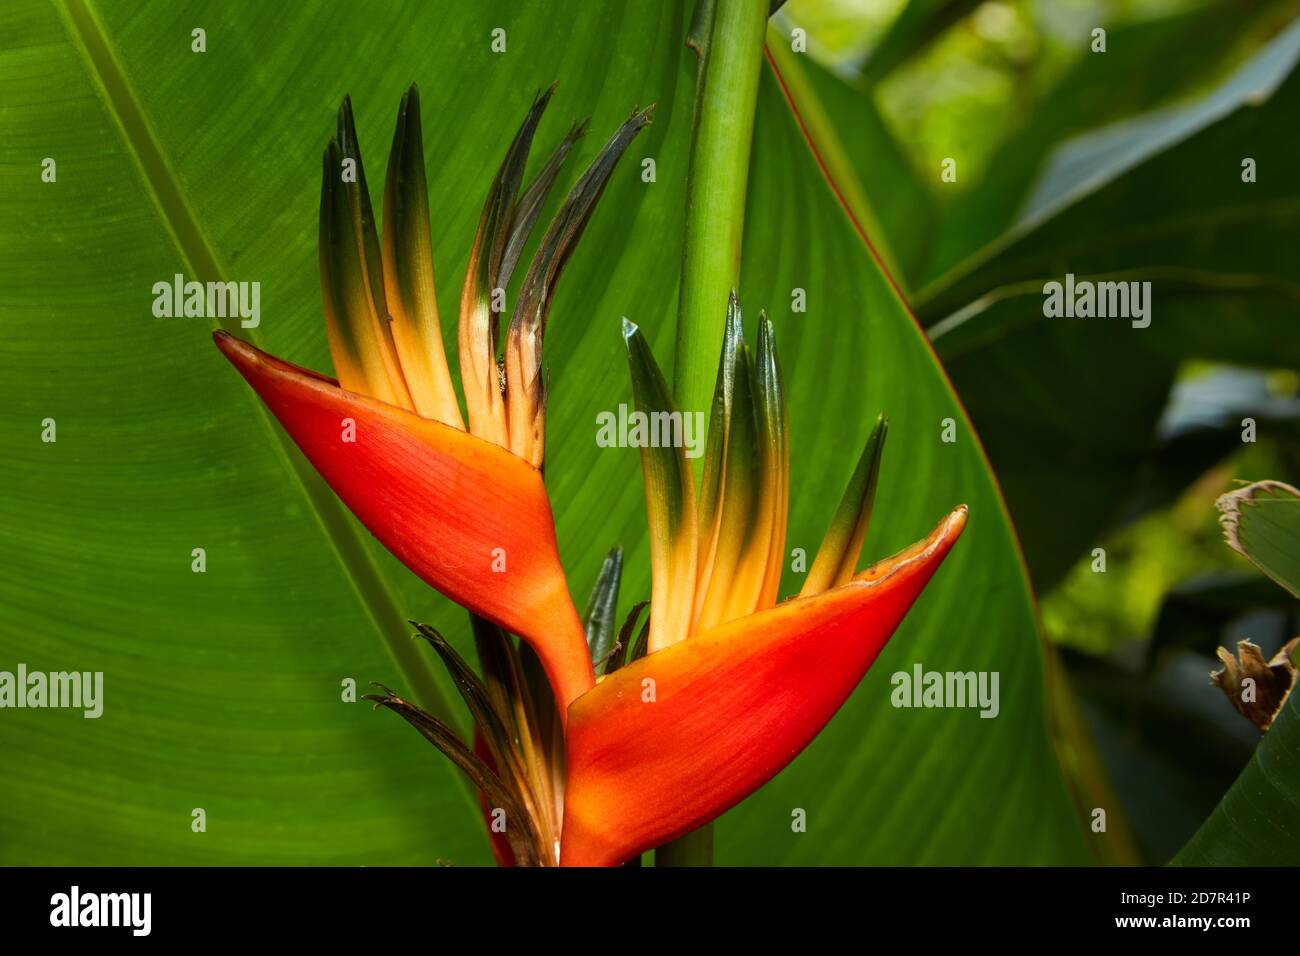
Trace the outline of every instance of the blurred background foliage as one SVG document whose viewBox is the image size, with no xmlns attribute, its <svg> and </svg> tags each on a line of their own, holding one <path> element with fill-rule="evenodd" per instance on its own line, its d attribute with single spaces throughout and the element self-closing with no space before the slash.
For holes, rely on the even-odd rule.
<svg viewBox="0 0 1300 956">
<path fill-rule="evenodd" d="M 1249 637 L 1270 655 L 1300 628 L 1295 601 L 1224 544 L 1213 501 L 1242 480 L 1300 478 L 1300 256 L 1296 256 L 1300 159 L 1293 125 L 1300 113 L 1295 0 L 788 0 L 774 20 L 769 47 L 841 192 L 927 329 L 981 435 L 1008 500 L 1040 601 L 1042 626 L 1057 651 L 1050 673 L 1058 750 L 1081 807 L 1108 806 L 1115 862 L 1164 863 L 1195 833 L 1249 760 L 1260 737 L 1208 681 L 1216 647 Z M 1112 320 L 1042 320 L 1042 282 L 1066 274 L 1153 282 L 1152 326 L 1140 330 Z M 1240 183 L 1243 156 L 1257 160 L 1259 182 Z M 807 57 L 790 51 L 794 29 L 806 30 Z M 1105 29 L 1105 53 L 1093 51 L 1095 28 Z M 955 160 L 956 181 L 941 178 L 944 160 Z"/>
</svg>

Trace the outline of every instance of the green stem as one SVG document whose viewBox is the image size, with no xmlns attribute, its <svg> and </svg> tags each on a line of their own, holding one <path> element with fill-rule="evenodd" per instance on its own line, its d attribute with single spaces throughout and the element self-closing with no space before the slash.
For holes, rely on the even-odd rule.
<svg viewBox="0 0 1300 956">
<path fill-rule="evenodd" d="M 728 295 L 739 283 L 747 180 L 769 0 L 699 0 L 691 41 L 700 56 L 689 174 L 674 367 L 674 395 L 682 411 L 708 412 L 722 343 Z"/>
<path fill-rule="evenodd" d="M 692 866 L 707 867 L 713 865 L 713 823 L 709 823 L 687 834 L 656 849 L 654 859 L 656 867 L 688 867 Z"/>
<path fill-rule="evenodd" d="M 725 329 L 726 305 L 730 291 L 739 286 L 747 181 L 766 26 L 770 7 L 769 0 L 698 0 L 689 44 L 700 55 L 689 171 L 674 368 L 674 395 L 681 410 L 708 413 Z M 711 823 L 655 850 L 655 866 L 711 866 L 713 861 L 713 827 Z"/>
</svg>

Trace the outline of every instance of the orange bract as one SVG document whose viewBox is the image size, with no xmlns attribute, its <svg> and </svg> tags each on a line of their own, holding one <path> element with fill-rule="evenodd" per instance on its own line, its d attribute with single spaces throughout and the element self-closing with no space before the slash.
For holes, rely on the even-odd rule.
<svg viewBox="0 0 1300 956">
<path fill-rule="evenodd" d="M 563 865 L 613 865 L 686 833 L 720 815 L 775 775 L 818 734 L 853 690 L 952 547 L 966 524 L 964 505 L 947 516 L 926 540 L 870 568 L 846 585 L 744 617 L 665 648 L 615 672 L 572 704 L 566 741 L 569 761 L 561 860 Z"/>
<path fill-rule="evenodd" d="M 593 685 L 594 675 L 581 624 L 569 595 L 559 558 L 549 500 L 539 470 L 491 442 L 386 403 L 341 389 L 335 381 L 278 359 L 220 331 L 216 343 L 272 411 L 321 476 L 375 537 L 412 571 L 455 602 L 527 640 L 539 655 L 563 713 L 570 701 Z"/>
</svg>

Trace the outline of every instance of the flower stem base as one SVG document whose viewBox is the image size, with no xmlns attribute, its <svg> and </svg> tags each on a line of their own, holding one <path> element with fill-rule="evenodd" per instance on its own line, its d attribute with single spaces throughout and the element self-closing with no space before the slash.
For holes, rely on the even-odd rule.
<svg viewBox="0 0 1300 956">
<path fill-rule="evenodd" d="M 709 823 L 690 833 L 657 848 L 655 852 L 655 867 L 686 867 L 691 866 L 704 867 L 713 866 L 713 824 Z"/>
</svg>

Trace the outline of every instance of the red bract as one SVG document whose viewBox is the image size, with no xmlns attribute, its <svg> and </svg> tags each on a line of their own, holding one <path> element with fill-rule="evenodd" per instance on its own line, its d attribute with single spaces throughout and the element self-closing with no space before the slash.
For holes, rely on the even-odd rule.
<svg viewBox="0 0 1300 956">
<path fill-rule="evenodd" d="M 594 677 L 579 618 L 571 601 L 558 553 L 550 505 L 539 470 L 502 448 L 452 427 L 341 388 L 334 381 L 277 359 L 219 331 L 216 342 L 262 399 L 323 478 L 373 535 L 413 572 L 455 602 L 524 638 L 536 649 L 559 700 L 566 702 L 591 687 Z"/>
<path fill-rule="evenodd" d="M 817 735 L 856 686 L 949 551 L 966 524 L 964 506 L 945 518 L 926 541 L 878 564 L 843 586 L 740 618 L 644 657 L 601 681 L 571 706 L 567 739 L 569 767 L 562 848 L 564 865 L 611 865 L 684 834 L 722 814 L 775 775 Z"/>
</svg>

